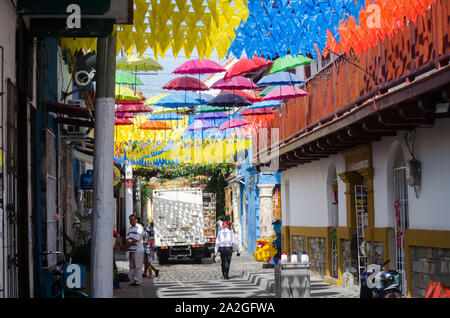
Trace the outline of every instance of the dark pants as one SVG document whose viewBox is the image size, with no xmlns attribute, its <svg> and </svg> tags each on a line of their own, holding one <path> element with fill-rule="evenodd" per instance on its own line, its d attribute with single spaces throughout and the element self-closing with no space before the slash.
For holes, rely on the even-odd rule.
<svg viewBox="0 0 450 318">
<path fill-rule="evenodd" d="M 221 247 L 220 246 L 219 251 L 221 257 L 221 261 L 222 271 L 224 278 L 229 278 L 229 272 L 232 255 L 233 249 L 232 247 Z"/>
</svg>

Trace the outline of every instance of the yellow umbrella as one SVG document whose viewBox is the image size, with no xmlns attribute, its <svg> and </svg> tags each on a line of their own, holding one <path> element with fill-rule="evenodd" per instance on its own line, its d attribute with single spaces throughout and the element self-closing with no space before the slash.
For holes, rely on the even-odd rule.
<svg viewBox="0 0 450 318">
<path fill-rule="evenodd" d="M 153 59 L 149 57 L 145 56 L 139 57 L 136 55 L 129 56 L 125 56 L 116 61 L 116 69 L 126 70 L 137 71 L 137 70 L 144 71 L 152 71 L 161 70 L 164 68 L 160 64 Z"/>
<path fill-rule="evenodd" d="M 178 112 L 180 113 L 189 111 L 191 109 L 188 107 L 183 107 L 176 109 L 178 108 L 160 107 L 162 106 L 154 108 L 152 114 L 172 113 Z"/>
<path fill-rule="evenodd" d="M 161 93 L 159 94 L 158 94 L 149 98 L 145 101 L 144 106 L 148 106 L 152 105 L 156 102 L 163 97 L 170 95 L 165 93 Z"/>
<path fill-rule="evenodd" d="M 135 91 L 127 87 L 121 86 L 115 86 L 115 99 L 118 100 L 138 101 L 142 101 L 143 100 L 142 98 L 138 93 L 137 95 Z"/>
</svg>

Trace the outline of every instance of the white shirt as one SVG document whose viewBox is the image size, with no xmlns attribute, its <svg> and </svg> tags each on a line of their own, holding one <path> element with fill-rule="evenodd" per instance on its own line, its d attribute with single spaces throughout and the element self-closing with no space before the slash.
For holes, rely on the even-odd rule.
<svg viewBox="0 0 450 318">
<path fill-rule="evenodd" d="M 144 230 L 142 226 L 138 223 L 136 223 L 135 226 L 131 226 L 128 230 L 126 235 L 126 239 L 127 241 L 134 240 L 138 240 L 134 244 L 127 248 L 127 251 L 132 252 L 142 252 L 144 251 L 143 240 L 143 234 Z"/>
<path fill-rule="evenodd" d="M 237 252 L 238 250 L 238 245 L 235 236 L 234 232 L 227 228 L 222 228 L 224 229 L 220 230 L 217 236 L 215 247 L 215 253 L 218 253 L 219 247 L 234 247 Z"/>
</svg>

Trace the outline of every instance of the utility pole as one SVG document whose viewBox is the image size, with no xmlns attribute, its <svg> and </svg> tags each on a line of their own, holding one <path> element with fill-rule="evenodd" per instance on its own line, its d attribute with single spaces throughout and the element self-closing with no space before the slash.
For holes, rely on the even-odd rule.
<svg viewBox="0 0 450 318">
<path fill-rule="evenodd" d="M 95 108 L 94 166 L 93 173 L 93 208 L 92 231 L 90 291 L 93 298 L 113 298 L 113 229 L 114 225 L 113 168 L 115 92 L 116 50 L 116 35 L 110 35 L 106 37 L 97 39 L 96 95 Z"/>
</svg>

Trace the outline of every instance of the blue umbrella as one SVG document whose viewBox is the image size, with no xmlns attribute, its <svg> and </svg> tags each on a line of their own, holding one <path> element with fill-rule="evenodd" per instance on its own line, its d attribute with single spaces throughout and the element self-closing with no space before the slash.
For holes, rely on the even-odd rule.
<svg viewBox="0 0 450 318">
<path fill-rule="evenodd" d="M 163 113 L 159 114 L 153 114 L 150 116 L 149 116 L 147 120 L 161 120 L 166 121 L 179 120 L 183 120 L 183 118 L 179 115 L 175 113 Z"/>
<path fill-rule="evenodd" d="M 154 105 L 159 106 L 171 108 L 175 108 L 184 106 L 187 107 L 194 107 L 199 105 L 203 105 L 207 103 L 211 96 L 206 94 L 200 99 L 196 93 L 186 91 L 184 92 L 176 92 L 163 97 L 154 103 Z"/>
<path fill-rule="evenodd" d="M 287 85 L 302 84 L 305 82 L 302 80 L 294 74 L 289 72 L 283 72 L 279 72 L 265 76 L 260 80 L 257 83 L 258 86 L 281 85 Z"/>
<path fill-rule="evenodd" d="M 213 113 L 203 113 L 199 114 L 194 117 L 194 120 L 213 120 L 228 118 L 228 115 L 222 112 L 215 112 Z"/>
<path fill-rule="evenodd" d="M 279 100 L 271 100 L 267 101 L 263 101 L 257 102 L 250 106 L 248 106 L 244 109 L 252 109 L 265 108 L 269 108 L 281 106 L 281 101 Z"/>
</svg>

